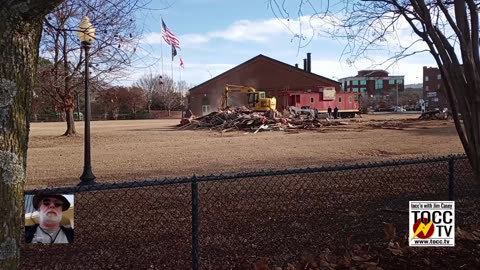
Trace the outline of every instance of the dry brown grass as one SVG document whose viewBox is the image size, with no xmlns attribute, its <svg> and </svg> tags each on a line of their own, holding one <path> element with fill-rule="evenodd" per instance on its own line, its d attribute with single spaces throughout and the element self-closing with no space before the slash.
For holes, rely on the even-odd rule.
<svg viewBox="0 0 480 270">
<path fill-rule="evenodd" d="M 98 182 L 121 182 L 134 180 L 223 173 L 320 166 L 342 163 L 363 162 L 416 157 L 445 155 L 464 152 L 452 122 L 442 121 L 433 121 L 425 122 L 406 120 L 418 117 L 418 115 L 365 115 L 345 126 L 328 127 L 311 131 L 287 132 L 263 132 L 255 134 L 240 132 L 221 133 L 210 131 L 181 131 L 176 129 L 179 119 L 168 120 L 106 121 L 92 122 L 92 166 Z M 83 122 L 77 122 L 76 127 L 80 135 L 76 137 L 62 137 L 66 123 L 32 123 L 29 142 L 27 188 L 76 185 L 83 170 Z"/>
</svg>

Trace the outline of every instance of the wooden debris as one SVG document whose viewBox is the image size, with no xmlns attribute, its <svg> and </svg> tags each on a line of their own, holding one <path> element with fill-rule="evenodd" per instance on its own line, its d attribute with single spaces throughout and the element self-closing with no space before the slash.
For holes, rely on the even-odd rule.
<svg viewBox="0 0 480 270">
<path fill-rule="evenodd" d="M 448 111 L 441 111 L 437 109 L 437 110 L 428 111 L 424 112 L 419 116 L 418 120 L 447 120 L 448 118 Z"/>
<path fill-rule="evenodd" d="M 222 111 L 209 113 L 210 114 L 183 122 L 176 127 L 182 130 L 187 130 L 204 129 L 221 131 L 223 133 L 234 131 L 243 131 L 252 132 L 255 134 L 263 130 L 275 130 L 286 131 L 290 129 L 316 129 L 332 125 L 339 125 L 342 123 L 331 121 L 328 119 L 305 119 L 291 115 L 289 116 L 283 116 L 279 111 L 257 112 L 252 111 L 244 107 L 237 107 L 233 108 L 228 108 Z"/>
</svg>

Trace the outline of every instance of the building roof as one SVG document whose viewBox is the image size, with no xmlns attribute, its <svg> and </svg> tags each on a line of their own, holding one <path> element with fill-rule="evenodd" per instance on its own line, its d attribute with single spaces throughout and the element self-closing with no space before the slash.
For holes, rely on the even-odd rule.
<svg viewBox="0 0 480 270">
<path fill-rule="evenodd" d="M 388 71 L 381 69 L 366 69 L 362 70 L 358 70 L 358 73 L 363 72 L 373 73 L 376 72 L 383 72 L 388 73 Z"/>
<path fill-rule="evenodd" d="M 261 54 L 248 60 L 210 79 L 188 90 L 191 91 L 198 88 L 203 86 L 232 72 L 238 71 L 253 63 L 257 61 L 268 61 L 274 64 L 283 66 L 289 69 L 293 72 L 296 72 L 300 74 L 305 76 L 309 76 L 314 79 L 321 80 L 326 80 L 339 85 L 341 84 L 340 82 L 312 73 L 307 72 L 302 69 L 296 67 L 266 56 Z"/>
</svg>

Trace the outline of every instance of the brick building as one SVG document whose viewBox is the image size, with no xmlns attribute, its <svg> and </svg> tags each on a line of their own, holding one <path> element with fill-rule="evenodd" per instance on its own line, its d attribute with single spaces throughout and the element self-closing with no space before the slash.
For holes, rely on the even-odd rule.
<svg viewBox="0 0 480 270">
<path fill-rule="evenodd" d="M 353 76 L 339 79 L 339 81 L 342 85 L 342 91 L 347 92 L 355 92 L 364 95 L 372 96 L 377 97 L 382 97 L 387 95 L 396 94 L 398 89 L 401 93 L 404 89 L 404 75 L 390 76 L 388 72 L 384 70 L 360 70 L 356 76 Z"/>
<path fill-rule="evenodd" d="M 311 55 L 309 52 L 304 62 L 303 70 L 296 65 L 290 65 L 263 55 L 259 55 L 189 90 L 189 105 L 194 115 L 204 115 L 219 109 L 220 105 L 220 101 L 226 84 L 240 85 L 253 87 L 258 91 L 264 91 L 267 97 L 276 97 L 277 101 L 277 110 L 281 111 L 288 106 L 288 102 L 289 94 L 296 91 L 306 93 L 318 91 L 326 87 L 334 87 L 337 92 L 340 91 L 340 85 L 337 81 L 315 74 L 311 72 Z M 239 106 L 248 104 L 246 95 L 239 93 L 231 93 L 229 96 L 229 104 L 232 106 Z"/>
<path fill-rule="evenodd" d="M 442 109 L 449 107 L 445 94 L 444 86 L 440 71 L 437 67 L 429 67 L 423 66 L 423 97 L 425 101 L 425 106 L 426 110 Z"/>
</svg>

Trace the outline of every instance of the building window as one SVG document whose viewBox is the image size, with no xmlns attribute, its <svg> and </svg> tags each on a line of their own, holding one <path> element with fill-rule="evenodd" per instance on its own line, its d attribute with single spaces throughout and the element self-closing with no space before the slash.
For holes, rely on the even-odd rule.
<svg viewBox="0 0 480 270">
<path fill-rule="evenodd" d="M 389 84 L 392 85 L 394 85 L 396 83 L 395 80 L 391 79 L 390 81 L 389 79 Z"/>
<path fill-rule="evenodd" d="M 429 86 L 427 84 L 425 87 L 425 91 L 429 91 Z"/>
<path fill-rule="evenodd" d="M 441 78 L 441 74 L 438 74 L 437 77 L 438 81 L 439 80 L 443 79 Z"/>
<path fill-rule="evenodd" d="M 365 80 L 360 80 L 360 85 L 366 85 L 367 83 L 367 81 Z"/>
<path fill-rule="evenodd" d="M 429 77 L 427 76 L 425 76 L 425 81 L 428 82 L 429 81 Z"/>
<path fill-rule="evenodd" d="M 340 96 L 338 99 L 339 104 L 340 103 L 342 102 L 342 98 Z"/>
<path fill-rule="evenodd" d="M 360 88 L 360 92 L 362 93 L 366 93 L 367 92 L 367 88 Z"/>
<path fill-rule="evenodd" d="M 389 92 L 396 92 L 396 88 L 390 88 Z"/>
<path fill-rule="evenodd" d="M 354 92 L 358 92 L 360 90 L 357 88 L 353 88 L 352 92 L 353 91 Z"/>
<path fill-rule="evenodd" d="M 383 89 L 383 80 L 376 80 L 375 83 L 375 88 L 376 90 Z"/>
<path fill-rule="evenodd" d="M 311 103 L 315 103 L 315 101 L 314 97 L 311 97 Z"/>
<path fill-rule="evenodd" d="M 402 78 L 401 80 L 400 78 L 398 81 L 397 79 L 397 84 L 402 84 L 403 82 Z"/>
<path fill-rule="evenodd" d="M 352 85 L 358 85 L 358 80 L 353 80 L 352 83 Z"/>
<path fill-rule="evenodd" d="M 440 84 L 437 84 L 437 90 L 440 90 L 441 86 Z"/>
</svg>

